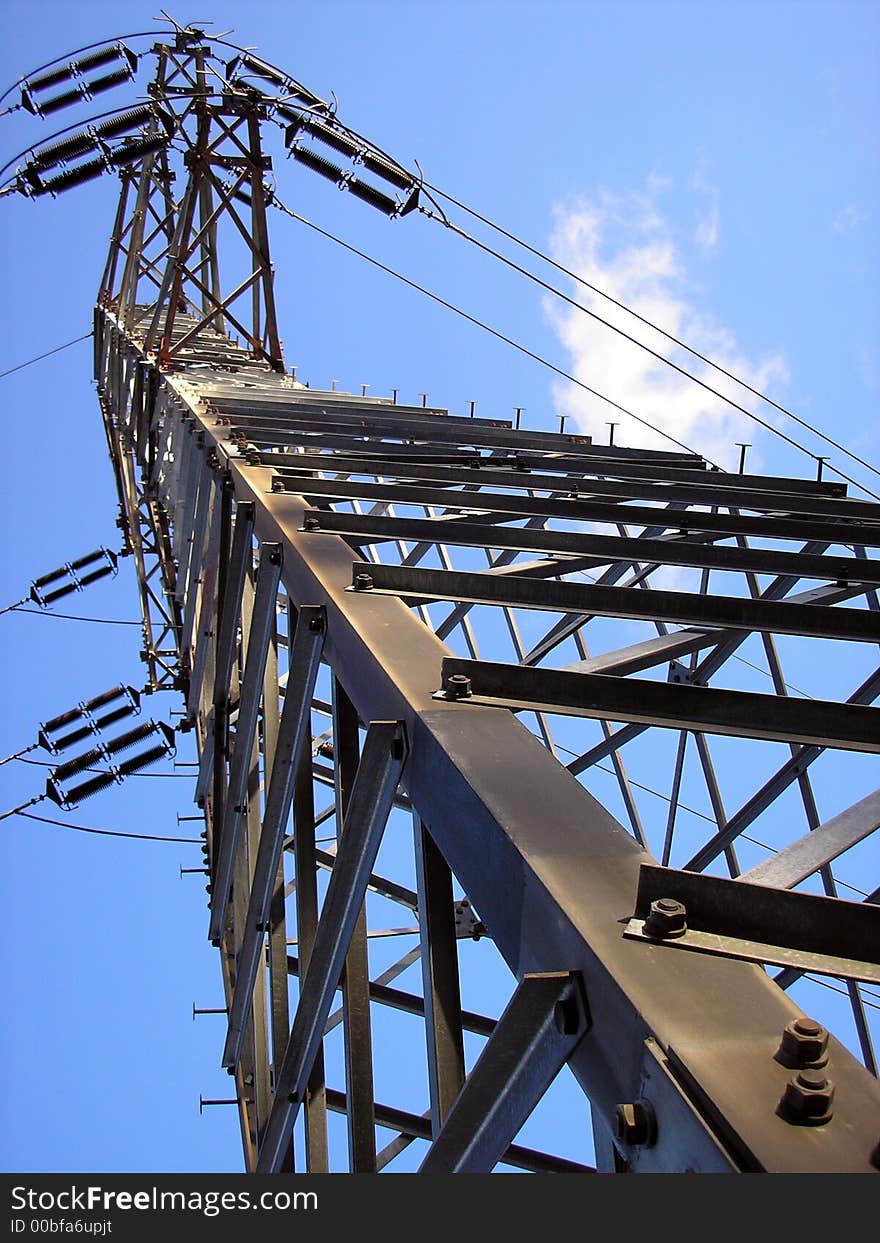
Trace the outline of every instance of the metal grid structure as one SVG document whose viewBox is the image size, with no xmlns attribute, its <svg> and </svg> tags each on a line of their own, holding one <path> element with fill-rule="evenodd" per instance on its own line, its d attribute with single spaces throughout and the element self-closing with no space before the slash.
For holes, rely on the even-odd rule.
<svg viewBox="0 0 880 1243">
<path fill-rule="evenodd" d="M 520 1127 L 566 1063 L 589 1103 L 600 1171 L 866 1171 L 877 1168 L 880 1094 L 862 984 L 880 983 L 877 890 L 860 903 L 840 899 L 832 866 L 880 824 L 868 766 L 879 748 L 878 505 L 851 499 L 837 483 L 719 472 L 694 455 L 624 448 L 376 398 L 310 390 L 285 373 L 273 299 L 261 124 L 274 105 L 249 84 L 211 93 L 205 42 L 191 31 L 158 51 L 154 97 L 172 111 L 188 177 L 177 200 L 161 144 L 127 169 L 95 319 L 95 375 L 120 495 L 121 523 L 140 581 L 150 687 L 181 689 L 200 756 L 196 798 L 205 815 L 205 857 L 211 873 L 210 936 L 221 956 L 229 1021 L 222 1060 L 234 1078 L 247 1169 L 265 1173 L 293 1169 L 293 1126 L 300 1118 L 307 1170 L 329 1169 L 328 1114 L 345 1114 L 349 1170 L 375 1172 L 420 1142 L 425 1172 L 489 1170 L 500 1162 L 536 1171 L 586 1171 L 587 1165 L 516 1145 Z M 372 1036 L 388 1011 L 421 1019 L 428 1074 L 420 1106 L 404 1108 L 378 1097 Z M 816 699 L 790 695 L 779 649 L 788 642 L 847 646 L 854 685 Z M 462 1009 L 459 974 L 464 947 L 489 939 L 513 974 L 513 994 L 501 1017 Z M 669 809 L 661 842 L 643 823 L 625 757 L 658 738 L 673 740 Z M 862 1063 L 785 992 L 808 972 L 841 981 L 851 1007 Z M 793 825 L 789 798 L 776 854 L 744 872 L 736 854 L 750 828 L 766 826 L 788 791 L 800 800 Z M 850 764 L 844 811 L 822 822 L 811 767 L 834 754 Z M 401 911 L 418 945 L 379 972 L 374 957 L 390 910 Z M 712 822 L 702 835 L 681 827 L 683 793 L 697 780 L 708 796 Z M 586 787 L 603 760 L 610 760 L 627 828 Z M 221 227 L 239 238 L 245 255 L 224 294 L 220 280 Z M 422 992 L 395 988 L 394 980 L 420 962 Z M 741 675 L 757 645 L 766 682 Z M 822 893 L 795 890 L 808 877 L 820 878 Z M 483 1041 L 479 1058 L 465 1054 L 470 1037 Z"/>
</svg>

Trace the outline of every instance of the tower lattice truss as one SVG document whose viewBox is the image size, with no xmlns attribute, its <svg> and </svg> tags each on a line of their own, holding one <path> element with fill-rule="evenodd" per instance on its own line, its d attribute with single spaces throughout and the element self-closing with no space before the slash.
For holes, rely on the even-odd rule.
<svg viewBox="0 0 880 1243">
<path fill-rule="evenodd" d="M 174 184 L 161 142 L 122 172 L 122 195 L 95 319 L 95 369 L 127 541 L 139 577 L 150 687 L 180 689 L 199 755 L 195 800 L 203 810 L 210 895 L 209 936 L 220 952 L 228 1020 L 222 1061 L 234 1078 L 247 1169 L 288 1172 L 300 1147 L 308 1170 L 324 1172 L 342 1126 L 352 1172 L 381 1170 L 416 1143 L 425 1172 L 486 1171 L 501 1163 L 541 1172 L 586 1170 L 586 1163 L 529 1147 L 518 1133 L 560 1072 L 601 1171 L 867 1171 L 878 1166 L 880 1101 L 867 1007 L 880 979 L 877 891 L 840 897 L 835 869 L 880 823 L 880 795 L 870 789 L 880 742 L 877 659 L 880 510 L 833 483 L 719 472 L 692 454 L 596 445 L 588 437 L 521 430 L 507 422 L 306 387 L 285 372 L 273 301 L 261 125 L 272 106 L 252 87 L 208 97 L 204 47 L 194 38 L 160 50 L 158 94 L 172 109 L 187 176 Z M 783 650 L 798 653 L 798 678 L 824 673 L 830 653 L 845 652 L 846 687 L 818 675 L 819 694 L 793 692 L 782 666 Z M 241 242 L 244 258 L 223 291 L 220 228 Z M 827 994 L 846 1032 L 830 1036 L 820 1005 Z M 506 963 L 508 1001 L 487 980 Z"/>
</svg>

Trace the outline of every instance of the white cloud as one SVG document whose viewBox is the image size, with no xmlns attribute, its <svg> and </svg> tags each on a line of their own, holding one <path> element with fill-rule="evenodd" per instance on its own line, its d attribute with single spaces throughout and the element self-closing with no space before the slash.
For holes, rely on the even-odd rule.
<svg viewBox="0 0 880 1243">
<path fill-rule="evenodd" d="M 698 246 L 705 251 L 713 250 L 718 245 L 720 229 L 720 196 L 717 187 L 709 183 L 702 174 L 698 173 L 691 180 L 691 189 L 705 197 L 706 203 L 697 208 L 697 221 L 694 234 L 694 239 Z"/>
<path fill-rule="evenodd" d="M 558 208 L 550 249 L 555 259 L 591 283 L 761 390 L 786 379 L 785 361 L 777 354 L 758 359 L 747 358 L 732 333 L 698 306 L 675 235 L 657 203 L 664 186 L 655 179 L 645 191 L 616 196 L 607 192 Z M 736 441 L 756 442 L 757 425 L 716 397 L 578 309 L 547 298 L 544 306 L 571 359 L 567 369 L 579 380 L 725 468 L 736 468 L 739 456 Z M 615 433 L 616 444 L 673 449 L 668 440 L 567 381 L 553 385 L 558 412 L 568 414 L 599 443 L 608 443 L 607 421 L 620 423 Z M 757 402 L 739 386 L 674 345 L 658 333 L 576 283 L 570 293 L 579 302 L 749 409 Z M 758 465 L 753 449 L 750 465 Z"/>
<path fill-rule="evenodd" d="M 845 234 L 850 232 L 867 219 L 866 215 L 854 204 L 849 204 L 840 210 L 832 223 L 832 228 L 839 234 Z"/>
</svg>

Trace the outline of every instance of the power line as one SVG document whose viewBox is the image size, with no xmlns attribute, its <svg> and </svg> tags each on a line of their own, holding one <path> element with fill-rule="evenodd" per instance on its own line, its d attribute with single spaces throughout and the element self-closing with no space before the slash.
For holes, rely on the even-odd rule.
<svg viewBox="0 0 880 1243">
<path fill-rule="evenodd" d="M 724 470 L 719 465 L 693 448 L 574 376 L 558 366 L 450 302 L 322 228 L 286 207 L 276 196 L 272 205 L 294 219 L 441 305 L 532 359 L 605 403 L 614 409 L 648 428 L 685 451 L 700 456 L 717 470 Z M 746 409 L 720 393 L 657 353 L 656 357 L 670 365 L 717 397 L 769 429 L 792 446 L 815 460 L 816 456 L 803 446 Z M 827 468 L 874 499 L 880 501 L 880 495 L 827 461 Z M 545 287 L 563 297 L 567 297 L 550 286 Z M 539 283 L 544 284 L 537 278 L 523 272 Z M 594 314 L 581 306 L 589 314 Z M 633 338 L 636 344 L 641 344 Z"/>
<path fill-rule="evenodd" d="M 24 607 L 20 603 L 6 607 L 1 613 L 13 610 L 22 613 L 67 620 L 72 620 L 102 624 L 107 624 L 137 626 L 143 626 L 143 621 L 120 619 L 111 619 L 62 614 Z"/>
<path fill-rule="evenodd" d="M 28 819 L 57 826 L 76 831 L 98 835 L 132 839 L 190 844 L 201 844 L 202 838 L 186 838 L 132 833 L 120 831 L 106 830 L 75 824 L 19 810 L 16 814 Z"/>
<path fill-rule="evenodd" d="M 27 361 L 17 365 L 0 374 L 1 379 L 44 359 L 49 357 L 89 338 L 93 335 L 91 331 L 88 333 Z"/>
<path fill-rule="evenodd" d="M 437 187 L 425 181 L 423 185 L 514 243 L 623 311 L 729 379 L 873 473 L 880 475 L 879 469 L 729 370 L 649 319 L 486 217 Z M 441 223 L 543 287 L 584 312 L 681 373 L 784 439 L 789 439 L 777 429 L 715 390 L 664 356 L 610 322 L 487 246 L 444 218 Z M 805 447 L 789 440 L 797 448 L 815 458 Z"/>
<path fill-rule="evenodd" d="M 601 400 L 619 412 L 635 420 L 690 454 L 700 457 L 719 470 L 723 469 L 686 444 L 570 374 L 548 360 L 436 294 L 331 233 L 325 230 L 283 205 L 276 196 L 271 203 L 274 207 L 355 255 L 388 274 L 446 308 Z"/>
</svg>

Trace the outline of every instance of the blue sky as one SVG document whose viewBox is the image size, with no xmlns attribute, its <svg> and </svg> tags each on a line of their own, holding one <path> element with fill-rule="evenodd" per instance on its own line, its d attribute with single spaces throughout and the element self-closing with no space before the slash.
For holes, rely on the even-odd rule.
<svg viewBox="0 0 880 1243">
<path fill-rule="evenodd" d="M 324 98 L 336 92 L 340 118 L 440 187 L 689 340 L 870 461 L 880 457 L 875 409 L 880 380 L 877 218 L 880 12 L 873 3 L 668 3 L 478 0 L 230 4 L 224 0 L 174 17 L 213 20 L 209 30 L 258 49 Z M 3 1169 L 240 1170 L 237 1126 L 229 1109 L 198 1114 L 198 1096 L 226 1097 L 231 1081 L 219 1071 L 220 1019 L 190 1017 L 192 1004 L 217 1006 L 221 996 L 217 957 L 206 941 L 203 877 L 177 875 L 199 861 L 196 848 L 98 838 L 14 818 L 3 822 L 4 973 L 12 1002 L 3 1033 Z M 561 412 L 603 441 L 611 415 L 551 373 L 278 213 L 272 220 L 280 320 L 288 361 L 309 384 L 418 400 L 498 418 L 524 406 L 526 427 L 556 428 Z M 423 216 L 390 222 L 283 159 L 275 167 L 282 202 L 599 388 L 699 450 L 730 465 L 736 440 L 754 441 L 750 463 L 775 473 L 812 475 L 811 459 L 728 414 L 570 311 Z M 91 378 L 89 344 L 85 342 L 3 380 L 6 477 L 1 605 L 24 596 L 32 578 L 101 545 L 116 548 L 115 499 Z M 3 371 L 88 331 L 116 201 L 109 176 L 46 202 L 3 199 Z M 141 685 L 137 629 L 9 613 L 0 619 L 6 709 L 0 726 L 2 755 L 32 742 L 38 723 L 119 681 Z M 5 2 L 0 10 L 2 87 L 52 58 L 99 39 L 156 28 L 154 4 Z M 135 778 L 69 814 L 73 823 L 189 837 L 174 816 L 193 814 L 185 778 Z M 57 607 L 86 616 L 134 620 L 138 606 L 130 565 L 122 561 L 119 576 Z M 0 119 L 3 160 L 88 112 L 61 113 L 52 128 L 20 111 Z M 15 762 L 0 768 L 3 810 L 40 791 L 45 771 Z M 850 472 L 851 464 L 763 406 L 762 415 Z M 165 719 L 176 704 L 168 697 L 145 702 L 145 715 Z M 642 434 L 622 426 L 618 442 L 646 443 Z M 106 97 L 108 107 L 130 102 L 124 89 Z M 837 811 L 832 773 L 825 812 Z M 851 472 L 874 488 L 878 479 L 855 467 Z M 649 777 L 663 763 L 645 757 Z M 791 651 L 799 675 L 806 659 Z"/>
</svg>

